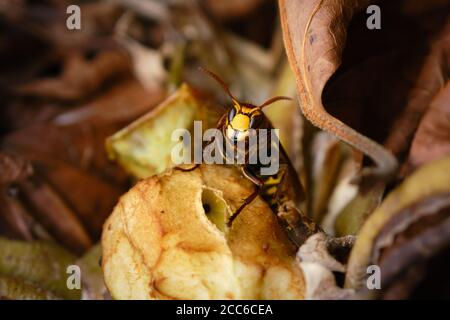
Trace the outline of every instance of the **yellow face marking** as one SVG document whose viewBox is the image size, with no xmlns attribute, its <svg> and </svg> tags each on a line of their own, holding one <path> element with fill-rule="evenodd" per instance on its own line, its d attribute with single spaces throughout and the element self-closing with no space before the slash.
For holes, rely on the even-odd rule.
<svg viewBox="0 0 450 320">
<path fill-rule="evenodd" d="M 249 129 L 250 119 L 250 117 L 244 114 L 238 113 L 240 114 L 236 114 L 234 118 L 232 119 L 231 124 L 234 129 L 242 131 L 245 131 Z"/>
</svg>

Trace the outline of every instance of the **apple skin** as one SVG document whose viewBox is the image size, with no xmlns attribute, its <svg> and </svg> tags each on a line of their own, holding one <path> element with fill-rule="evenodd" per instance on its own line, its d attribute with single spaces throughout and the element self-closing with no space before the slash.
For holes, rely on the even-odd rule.
<svg viewBox="0 0 450 320">
<path fill-rule="evenodd" d="M 290 242 L 268 205 L 259 196 L 247 206 L 234 221 L 232 227 L 228 228 L 225 223 L 231 214 L 254 189 L 254 185 L 242 176 L 233 166 L 202 165 L 192 171 L 173 169 L 140 181 L 121 198 L 105 224 L 102 236 L 103 259 L 102 264 L 106 284 L 113 298 L 118 299 L 303 299 L 305 290 L 304 277 L 295 260 L 295 248 Z"/>
</svg>

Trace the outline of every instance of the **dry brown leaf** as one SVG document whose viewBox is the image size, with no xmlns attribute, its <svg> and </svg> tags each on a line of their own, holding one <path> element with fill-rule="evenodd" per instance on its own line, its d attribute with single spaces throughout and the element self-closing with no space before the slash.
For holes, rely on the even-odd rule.
<svg viewBox="0 0 450 320">
<path fill-rule="evenodd" d="M 430 115 L 440 113 L 438 110 L 433 111 L 430 109 L 443 109 L 450 104 L 450 95 L 440 92 L 448 80 L 450 73 L 449 65 L 450 63 L 450 18 L 447 23 L 433 44 L 423 64 L 413 87 L 409 89 L 408 100 L 402 112 L 392 127 L 393 128 L 386 142 L 386 146 L 398 156 L 407 151 L 412 139 L 415 134 L 416 130 L 422 131 L 426 130 L 424 122 L 432 122 L 436 120 L 430 119 Z M 432 133 L 417 133 L 419 141 L 422 135 L 429 135 Z M 425 113 L 429 114 L 426 119 L 421 120 Z M 421 157 L 417 153 L 411 157 Z M 435 97 L 439 93 L 441 97 Z M 418 128 L 419 123 L 422 128 Z M 411 164 L 415 166 L 419 163 Z M 414 162 L 415 158 L 410 160 Z M 410 152 L 418 152 L 416 150 Z M 424 158 L 427 155 L 423 154 Z M 415 143 L 421 143 L 420 141 Z"/>
<path fill-rule="evenodd" d="M 114 27 L 116 21 L 122 10 L 109 1 L 99 1 L 84 3 L 81 1 L 74 1 L 60 0 L 56 1 L 35 3 L 28 3 L 24 1 L 19 1 L 11 5 L 9 0 L 8 5 L 0 5 L 0 14 L 4 17 L 6 21 L 12 25 L 21 25 L 21 29 L 45 42 L 49 45 L 58 50 L 69 51 L 91 48 L 96 48 L 107 45 L 111 45 L 111 39 L 109 34 Z M 80 5 L 81 15 L 82 32 L 68 32 L 66 24 L 67 16 L 66 9 L 73 4 Z"/>
<path fill-rule="evenodd" d="M 206 0 L 202 0 L 207 9 L 211 11 L 214 16 L 221 19 L 232 18 L 236 18 L 247 14 L 261 4 L 264 0 L 236 0 L 222 1 Z"/>
<path fill-rule="evenodd" d="M 96 97 L 60 114 L 54 118 L 52 122 L 59 126 L 65 126 L 77 124 L 85 124 L 87 123 L 95 125 L 102 124 L 126 124 L 152 109 L 155 106 L 165 97 L 165 92 L 160 88 L 156 88 L 152 90 L 147 90 L 135 79 L 130 77 L 126 77 L 113 86 L 101 92 Z"/>
<path fill-rule="evenodd" d="M 26 84 L 19 86 L 16 90 L 18 94 L 68 101 L 75 101 L 86 97 L 97 89 L 107 81 L 110 81 L 116 77 L 123 75 L 130 72 L 130 62 L 128 57 L 123 53 L 119 51 L 105 51 L 98 53 L 91 62 L 86 57 L 79 53 L 73 53 L 68 55 L 64 61 L 62 74 L 54 78 L 48 78 L 38 79 Z"/>
<path fill-rule="evenodd" d="M 1 201 L 6 209 L 1 219 L 2 230 L 9 230 L 6 234 L 21 239 L 48 239 L 53 238 L 77 253 L 84 252 L 94 239 L 99 238 L 103 222 L 112 209 L 119 196 L 128 186 L 129 178 L 120 168 L 108 160 L 104 146 L 104 139 L 122 126 L 152 108 L 165 94 L 161 91 L 147 92 L 136 80 L 127 76 L 107 90 L 72 110 L 61 113 L 49 125 L 47 121 L 26 127 L 6 135 L 0 143 L 3 149 L 12 151 L 30 160 L 39 175 L 41 183 L 45 186 L 44 191 L 38 188 L 33 188 L 28 184 L 18 185 L 19 198 L 10 195 L 10 188 L 5 189 Z M 42 202 L 44 198 L 52 199 L 53 205 L 45 206 Z M 65 215 L 67 219 L 61 219 L 61 215 Z M 62 103 L 56 107 L 61 108 Z M 68 236 L 63 236 L 66 231 Z"/>
<path fill-rule="evenodd" d="M 101 179 L 64 163 L 45 157 L 39 158 L 38 155 L 32 158 L 36 166 L 48 182 L 56 189 L 58 193 L 64 200 L 74 211 L 76 215 L 80 220 L 90 236 L 94 239 L 98 239 L 100 235 L 102 224 L 108 215 L 122 192 L 125 188 L 120 185 L 108 183 Z"/>
<path fill-rule="evenodd" d="M 1 144 L 4 149 L 11 150 L 27 158 L 32 161 L 44 185 L 48 185 L 43 193 L 39 193 L 39 189 L 28 187 L 22 196 L 31 199 L 32 206 L 37 207 L 32 210 L 27 203 L 22 203 L 21 199 L 6 197 L 10 216 L 15 217 L 14 221 L 22 221 L 18 230 L 22 230 L 20 238 L 28 239 L 37 233 L 30 226 L 36 225 L 27 216 L 34 217 L 39 223 L 44 225 L 50 234 L 76 252 L 83 252 L 90 244 L 92 239 L 98 239 L 104 219 L 110 212 L 120 194 L 124 191 L 128 183 L 128 178 L 122 170 L 108 161 L 104 147 L 104 139 L 119 127 L 121 122 L 105 119 L 93 112 L 94 116 L 80 120 L 72 126 L 40 125 L 32 126 L 13 133 L 4 138 Z M 125 96 L 119 102 L 133 102 L 129 108 L 133 108 L 138 102 L 144 104 L 132 94 L 132 98 Z M 45 206 L 39 198 L 38 193 L 53 199 L 54 206 Z M 75 235 L 76 241 L 72 241 L 63 235 L 65 229 L 70 229 L 69 234 Z M 70 218 L 60 219 L 63 212 Z M 137 97 L 145 97 L 141 92 Z M 112 99 L 110 103 L 105 106 L 113 105 Z M 125 119 L 130 116 L 125 113 Z M 121 92 L 130 92 L 126 90 Z"/>
<path fill-rule="evenodd" d="M 33 169 L 30 162 L 21 157 L 10 153 L 0 152 L 0 209 L 0 233 L 16 239 L 32 240 L 37 238 L 42 239 L 49 239 L 51 238 L 45 230 L 29 213 L 16 196 L 18 192 L 17 184 L 33 174 Z"/>
<path fill-rule="evenodd" d="M 0 225 L 6 235 L 16 238 L 29 240 L 38 239 L 52 239 L 51 234 L 62 243 L 75 252 L 80 253 L 87 249 L 91 245 L 91 240 L 75 214 L 60 198 L 51 187 L 44 182 L 36 175 L 30 163 L 22 157 L 5 155 L 1 153 L 2 165 L 1 169 L 9 169 L 0 171 L 6 177 L 5 182 L 0 185 L 0 203 L 2 209 L 0 213 Z"/>
<path fill-rule="evenodd" d="M 66 228 L 78 230 L 82 227 L 82 231 L 74 231 L 76 234 L 89 234 L 89 238 L 99 238 L 103 222 L 113 207 L 117 199 L 125 189 L 124 182 L 117 181 L 113 184 L 80 168 L 69 164 L 56 157 L 54 153 L 36 150 L 26 146 L 17 144 L 15 150 L 28 158 L 34 164 L 35 170 L 40 176 L 45 190 L 41 195 L 53 200 L 56 206 L 44 206 L 45 200 L 40 199 L 39 192 L 41 188 L 35 188 L 29 183 L 22 185 L 25 198 L 32 199 L 31 204 L 36 208 L 29 213 L 46 226 L 57 239 L 64 239 L 63 232 L 59 228 L 65 229 L 68 224 L 74 226 Z M 75 246 L 78 253 L 80 247 L 86 249 L 86 245 L 85 236 L 83 235 Z M 11 207 L 19 211 L 23 204 L 16 203 L 14 196 L 9 202 Z M 72 218 L 64 220 L 57 216 L 64 213 Z M 62 241 L 66 244 L 70 244 L 70 241 Z M 54 147 L 53 152 L 59 150 Z M 61 211 L 57 208 L 62 207 Z"/>
<path fill-rule="evenodd" d="M 79 220 L 75 212 L 70 208 L 67 205 L 55 191 L 55 190 L 36 176 L 25 180 L 19 184 L 20 193 L 19 194 L 26 202 L 34 215 L 42 224 L 58 241 L 77 253 L 81 253 L 88 249 L 92 244 L 92 240 Z"/>
<path fill-rule="evenodd" d="M 448 81 L 446 85 L 436 97 L 435 97 L 421 121 L 414 137 L 410 151 L 408 162 L 409 169 L 414 169 L 433 160 L 437 159 L 450 153 L 450 81 Z"/>
<path fill-rule="evenodd" d="M 59 114 L 62 110 L 61 106 L 48 101 L 41 100 L 37 101 L 33 99 L 29 99 L 25 97 L 17 97 L 17 99 L 12 99 L 8 101 L 5 101 L 4 107 L 0 110 L 0 124 L 5 132 L 12 132 L 26 127 L 32 125 L 47 123 L 53 118 Z M 32 103 L 33 107 L 29 107 Z M 20 113 L 20 117 L 16 116 Z"/>
<path fill-rule="evenodd" d="M 16 155 L 4 152 L 0 152 L 0 186 L 13 182 L 17 180 L 21 180 L 32 174 L 33 171 L 30 163 Z"/>
<path fill-rule="evenodd" d="M 307 119 L 320 128 L 329 132 L 371 157 L 378 166 L 370 173 L 385 177 L 391 175 L 396 167 L 396 159 L 387 151 L 383 147 L 352 129 L 342 122 L 330 115 L 325 109 L 322 102 L 322 93 L 327 82 L 337 69 L 341 62 L 341 58 L 347 33 L 346 28 L 353 15 L 369 3 L 365 0 L 355 1 L 328 1 L 318 0 L 310 1 L 280 0 L 279 4 L 285 44 L 288 57 L 296 77 L 301 108 Z"/>
<path fill-rule="evenodd" d="M 127 181 L 125 174 L 116 166 L 108 161 L 104 147 L 104 141 L 107 136 L 117 130 L 118 125 L 103 125 L 100 123 L 95 124 L 81 121 L 81 122 L 71 126 L 60 126 L 49 124 L 42 124 L 28 127 L 5 136 L 0 144 L 3 149 L 10 150 L 31 159 L 35 158 L 42 159 L 48 158 L 50 162 L 55 161 L 61 161 L 76 168 L 103 180 L 112 184 L 110 185 L 122 184 Z M 46 142 L 44 145 L 42 141 Z"/>
<path fill-rule="evenodd" d="M 25 240 L 55 240 L 39 221 L 34 217 L 30 213 L 21 201 L 14 196 L 14 193 L 18 191 L 17 187 L 14 187 L 5 193 L 5 189 L 0 197 L 0 205 L 2 209 L 0 216 L 0 230 L 1 234 L 14 239 Z"/>
</svg>

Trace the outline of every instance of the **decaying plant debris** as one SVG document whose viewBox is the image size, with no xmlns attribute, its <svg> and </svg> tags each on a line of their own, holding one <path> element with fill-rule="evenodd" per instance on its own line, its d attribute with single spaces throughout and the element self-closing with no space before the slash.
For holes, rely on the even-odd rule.
<svg viewBox="0 0 450 320">
<path fill-rule="evenodd" d="M 169 299 L 174 298 L 197 299 L 365 299 L 450 298 L 449 256 L 450 252 L 450 93 L 450 0 L 397 0 L 332 0 L 148 1 L 108 0 L 74 1 L 58 0 L 50 1 L 0 1 L 0 299 Z M 203 129 L 213 128 L 230 103 L 224 93 L 198 70 L 199 65 L 217 72 L 241 100 L 257 103 L 277 94 L 298 98 L 288 103 L 276 103 L 265 110 L 301 179 L 306 194 L 302 209 L 320 228 L 298 248 L 291 243 L 269 208 L 260 197 L 248 206 L 229 229 L 225 222 L 254 186 L 232 166 L 204 165 L 188 173 L 175 169 L 169 153 L 178 142 L 170 140 L 174 128 L 192 129 L 193 121 L 202 120 Z M 66 27 L 66 7 L 72 4 L 81 5 L 82 29 L 69 31 Z M 382 30 L 368 30 L 366 9 L 369 4 L 378 4 L 382 11 Z M 76 264 L 82 269 L 82 289 L 68 291 L 66 267 Z M 367 290 L 367 267 L 377 264 L 382 270 L 381 290 Z"/>
</svg>

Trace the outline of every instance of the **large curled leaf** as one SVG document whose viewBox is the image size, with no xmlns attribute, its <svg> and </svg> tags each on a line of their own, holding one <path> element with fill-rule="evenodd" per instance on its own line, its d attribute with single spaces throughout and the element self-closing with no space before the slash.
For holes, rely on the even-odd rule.
<svg viewBox="0 0 450 320">
<path fill-rule="evenodd" d="M 322 100 L 322 93 L 330 77 L 334 74 L 341 62 L 341 58 L 347 33 L 346 28 L 353 15 L 369 3 L 365 0 L 344 1 L 340 0 L 329 1 L 317 0 L 298 1 L 294 0 L 280 0 L 279 4 L 285 45 L 290 64 L 296 76 L 298 93 L 302 110 L 307 119 L 316 126 L 335 135 L 340 139 L 371 157 L 378 166 L 372 173 L 377 175 L 384 176 L 392 174 L 396 166 L 396 159 L 381 146 L 329 114 L 325 109 Z"/>
</svg>

